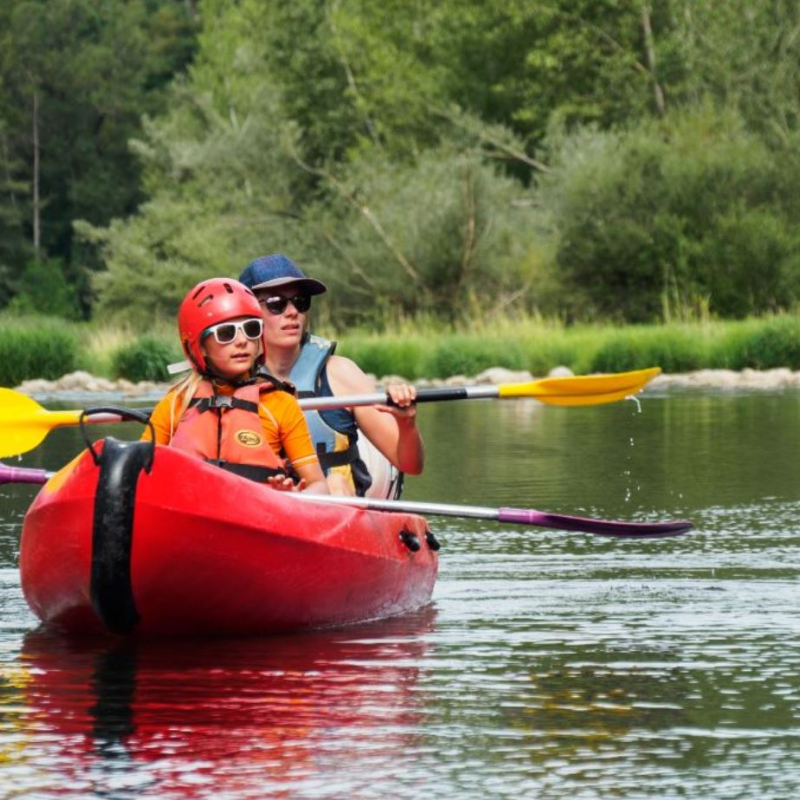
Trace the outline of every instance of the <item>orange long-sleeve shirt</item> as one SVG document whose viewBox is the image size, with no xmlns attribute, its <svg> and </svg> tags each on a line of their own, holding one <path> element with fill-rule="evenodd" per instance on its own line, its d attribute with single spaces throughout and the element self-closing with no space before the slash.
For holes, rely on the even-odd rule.
<svg viewBox="0 0 800 800">
<path fill-rule="evenodd" d="M 318 460 L 317 458 L 305 418 L 294 396 L 284 391 L 272 391 L 261 395 L 259 406 L 259 415 L 266 439 L 275 453 L 279 455 L 283 452 L 288 459 L 292 467 L 297 468 Z M 150 418 L 154 428 L 157 444 L 169 444 L 179 421 L 176 414 L 178 408 L 174 407 L 175 389 L 168 392 L 158 403 L 154 409 Z M 222 386 L 217 388 L 220 395 L 231 395 L 234 391 L 233 387 Z M 150 440 L 150 432 L 148 427 L 141 438 Z"/>
</svg>

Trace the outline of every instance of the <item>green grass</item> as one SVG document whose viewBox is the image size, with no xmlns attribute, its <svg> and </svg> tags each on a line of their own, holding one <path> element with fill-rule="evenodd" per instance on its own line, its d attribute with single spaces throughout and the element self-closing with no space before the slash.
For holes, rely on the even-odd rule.
<svg viewBox="0 0 800 800">
<path fill-rule="evenodd" d="M 176 336 L 169 338 L 148 334 L 115 349 L 111 360 L 113 375 L 118 378 L 126 378 L 132 381 L 168 381 L 170 376 L 167 371 L 167 365 L 184 358 Z"/>
<path fill-rule="evenodd" d="M 418 329 L 411 323 L 405 323 L 391 334 L 381 334 L 352 332 L 341 338 L 339 353 L 351 357 L 366 370 L 377 375 L 398 374 L 412 380 L 424 377 L 443 378 L 456 374 L 474 375 L 490 366 L 499 366 L 514 370 L 525 369 L 542 376 L 556 366 L 567 366 L 578 374 L 593 372 L 617 372 L 659 365 L 666 373 L 685 372 L 704 368 L 763 369 L 782 367 L 800 370 L 800 316 L 786 315 L 736 321 L 707 320 L 656 325 L 619 326 L 598 324 L 567 327 L 554 322 L 537 319 L 507 320 L 493 326 L 483 324 L 455 329 L 437 329 L 428 325 Z"/>
<path fill-rule="evenodd" d="M 80 341 L 74 326 L 61 320 L 35 317 L 14 317 L 0 316 L 0 385 L 12 387 L 27 379 L 36 377 L 54 379 L 81 367 L 81 352 Z"/>
<path fill-rule="evenodd" d="M 567 366 L 578 374 L 593 372 L 616 372 L 658 365 L 666 372 L 684 372 L 702 368 L 761 369 L 784 367 L 800 370 L 800 315 L 787 314 L 736 321 L 708 320 L 622 327 L 609 324 L 566 326 L 556 321 L 537 318 L 508 319 L 447 327 L 428 319 L 399 321 L 388 333 L 353 330 L 340 337 L 337 353 L 354 359 L 364 370 L 378 376 L 399 375 L 410 380 L 449 377 L 456 374 L 472 376 L 489 367 L 498 366 L 543 375 L 556 366 Z M 32 377 L 56 378 L 79 367 L 101 377 L 166 380 L 165 364 L 181 357 L 176 332 L 169 326 L 144 333 L 121 327 L 71 323 L 46 318 L 0 315 L 0 383 L 8 387 Z"/>
</svg>

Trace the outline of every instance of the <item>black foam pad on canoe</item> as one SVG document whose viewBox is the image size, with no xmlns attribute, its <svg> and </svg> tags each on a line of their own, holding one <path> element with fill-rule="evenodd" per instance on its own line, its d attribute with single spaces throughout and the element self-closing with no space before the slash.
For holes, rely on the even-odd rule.
<svg viewBox="0 0 800 800">
<path fill-rule="evenodd" d="M 131 557 L 133 542 L 133 525 L 136 491 L 139 475 L 152 459 L 152 442 L 124 442 L 107 437 L 99 458 L 99 474 L 94 507 L 90 593 L 93 607 L 103 624 L 113 633 L 128 634 L 134 630 L 140 619 L 133 596 L 131 573 Z"/>
</svg>

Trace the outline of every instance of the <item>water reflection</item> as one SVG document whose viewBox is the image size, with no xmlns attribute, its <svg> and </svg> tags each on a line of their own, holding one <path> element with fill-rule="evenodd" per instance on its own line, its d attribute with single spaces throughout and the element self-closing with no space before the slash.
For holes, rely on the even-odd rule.
<svg viewBox="0 0 800 800">
<path fill-rule="evenodd" d="M 18 716 L 22 735 L 36 740 L 35 768 L 38 773 L 54 771 L 68 796 L 90 789 L 120 797 L 139 795 L 145 788 L 161 797 L 204 797 L 210 785 L 216 794 L 244 792 L 236 796 L 266 796 L 270 785 L 283 790 L 347 774 L 353 736 L 364 739 L 376 760 L 384 759 L 413 746 L 424 710 L 416 687 L 426 647 L 425 636 L 433 630 L 436 612 L 431 607 L 412 616 L 340 630 L 261 639 L 166 641 L 120 641 L 74 640 L 41 628 L 24 637 L 17 678 L 18 702 L 25 710 Z M 30 792 L 35 783 L 33 774 L 26 774 L 22 785 Z M 4 760 L 14 763 L 15 752 L 6 750 Z"/>
</svg>

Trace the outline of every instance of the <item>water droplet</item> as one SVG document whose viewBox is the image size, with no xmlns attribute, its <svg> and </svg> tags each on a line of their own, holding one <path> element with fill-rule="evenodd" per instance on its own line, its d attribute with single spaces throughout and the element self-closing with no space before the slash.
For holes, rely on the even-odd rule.
<svg viewBox="0 0 800 800">
<path fill-rule="evenodd" d="M 634 402 L 637 408 L 637 413 L 641 413 L 642 411 L 641 403 L 638 397 L 633 395 L 629 395 L 624 398 L 625 400 L 629 400 Z"/>
</svg>

